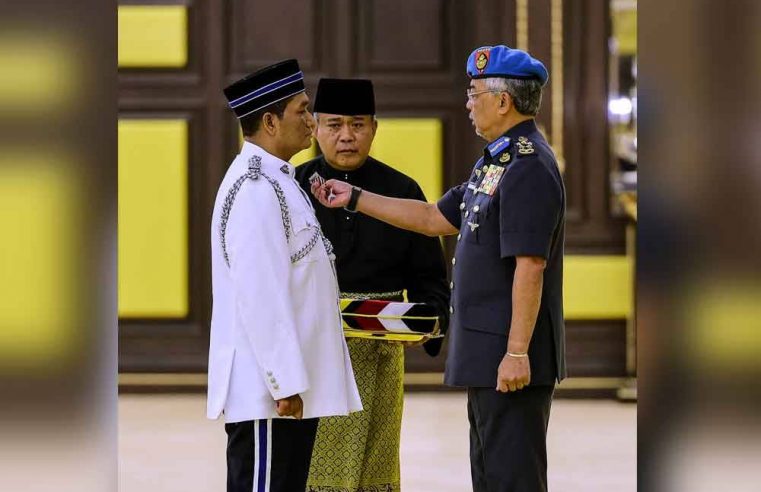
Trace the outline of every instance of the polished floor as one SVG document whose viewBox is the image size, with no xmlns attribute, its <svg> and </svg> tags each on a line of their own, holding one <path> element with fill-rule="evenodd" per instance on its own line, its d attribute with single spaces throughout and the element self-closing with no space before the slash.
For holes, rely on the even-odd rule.
<svg viewBox="0 0 761 492">
<path fill-rule="evenodd" d="M 119 492 L 223 492 L 225 480 L 225 435 L 222 421 L 209 421 L 204 418 L 204 395 L 121 395 L 119 401 Z M 550 490 L 561 492 L 627 492 L 636 490 L 636 406 L 610 401 L 556 400 L 553 405 L 548 438 Z M 403 492 L 466 492 L 471 490 L 468 457 L 468 431 L 465 394 L 461 393 L 408 393 L 405 398 L 401 456 Z"/>
</svg>

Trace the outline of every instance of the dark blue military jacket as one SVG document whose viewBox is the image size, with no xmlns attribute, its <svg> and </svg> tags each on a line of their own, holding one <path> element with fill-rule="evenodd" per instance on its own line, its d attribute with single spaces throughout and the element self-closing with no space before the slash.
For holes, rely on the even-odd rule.
<svg viewBox="0 0 761 492">
<path fill-rule="evenodd" d="M 541 304 L 529 349 L 532 385 L 553 384 L 566 376 L 562 295 L 565 198 L 564 185 L 552 150 L 531 119 L 516 125 L 484 149 L 484 155 L 475 165 L 469 181 L 451 189 L 438 202 L 439 209 L 451 224 L 460 230 L 452 263 L 452 291 L 448 354 L 445 381 L 449 386 L 496 387 L 497 369 L 506 351 L 512 312 L 512 288 L 517 256 L 538 256 L 546 259 Z"/>
</svg>

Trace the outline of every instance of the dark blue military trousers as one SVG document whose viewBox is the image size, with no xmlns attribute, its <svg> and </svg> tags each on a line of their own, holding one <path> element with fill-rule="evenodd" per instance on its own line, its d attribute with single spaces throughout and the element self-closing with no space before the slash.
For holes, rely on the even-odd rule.
<svg viewBox="0 0 761 492">
<path fill-rule="evenodd" d="M 292 419 L 275 419 L 246 421 L 224 425 L 228 437 L 227 450 L 227 492 L 301 492 L 305 490 L 319 420 L 318 418 L 300 420 Z"/>
<path fill-rule="evenodd" d="M 546 437 L 554 386 L 530 386 L 516 392 L 501 393 L 492 388 L 468 388 L 468 414 L 470 425 L 470 449 L 471 473 L 474 492 L 542 492 L 547 490 L 547 470 Z"/>
</svg>

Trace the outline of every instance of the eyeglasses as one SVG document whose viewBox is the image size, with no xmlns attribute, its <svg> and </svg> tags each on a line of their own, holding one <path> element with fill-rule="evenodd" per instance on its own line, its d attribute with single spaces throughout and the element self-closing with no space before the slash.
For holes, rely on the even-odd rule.
<svg viewBox="0 0 761 492">
<path fill-rule="evenodd" d="M 477 95 L 489 92 L 494 93 L 501 92 L 503 91 L 498 91 L 490 89 L 478 91 L 473 91 L 472 89 L 468 89 L 466 92 L 466 97 L 467 95 L 468 100 L 473 100 Z"/>
</svg>

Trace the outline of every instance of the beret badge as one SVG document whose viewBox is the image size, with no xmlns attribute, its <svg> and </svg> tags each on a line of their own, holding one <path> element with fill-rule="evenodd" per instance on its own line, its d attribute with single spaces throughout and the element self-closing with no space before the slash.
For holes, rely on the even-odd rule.
<svg viewBox="0 0 761 492">
<path fill-rule="evenodd" d="M 484 50 L 476 53 L 475 61 L 475 65 L 479 72 L 479 73 L 483 73 L 488 63 L 489 59 L 489 50 Z"/>
</svg>

